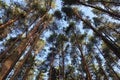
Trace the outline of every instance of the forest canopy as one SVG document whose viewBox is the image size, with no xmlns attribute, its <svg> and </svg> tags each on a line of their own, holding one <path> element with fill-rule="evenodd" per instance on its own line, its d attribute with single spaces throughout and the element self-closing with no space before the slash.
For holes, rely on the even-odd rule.
<svg viewBox="0 0 120 80">
<path fill-rule="evenodd" d="M 119 0 L 0 0 L 0 80 L 120 80 L 120 4 Z"/>
</svg>

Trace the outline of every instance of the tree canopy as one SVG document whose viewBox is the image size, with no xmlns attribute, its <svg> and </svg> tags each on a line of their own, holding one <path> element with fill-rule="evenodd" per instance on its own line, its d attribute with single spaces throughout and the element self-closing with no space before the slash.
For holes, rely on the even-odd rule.
<svg viewBox="0 0 120 80">
<path fill-rule="evenodd" d="M 0 80 L 120 80 L 120 20 L 120 2 L 117 0 L 100 0 L 102 1 L 94 0 L 0 0 Z"/>
</svg>

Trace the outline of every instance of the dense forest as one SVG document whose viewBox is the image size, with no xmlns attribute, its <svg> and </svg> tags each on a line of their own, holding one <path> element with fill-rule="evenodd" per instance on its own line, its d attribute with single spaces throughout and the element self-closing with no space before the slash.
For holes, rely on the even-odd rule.
<svg viewBox="0 0 120 80">
<path fill-rule="evenodd" d="M 120 80 L 120 23 L 120 4 L 119 0 L 0 0 L 0 80 Z"/>
</svg>

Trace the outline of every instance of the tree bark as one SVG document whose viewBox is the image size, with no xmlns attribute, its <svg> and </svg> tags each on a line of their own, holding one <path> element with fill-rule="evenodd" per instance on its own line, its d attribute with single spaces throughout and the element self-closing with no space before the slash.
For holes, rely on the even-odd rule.
<svg viewBox="0 0 120 80">
<path fill-rule="evenodd" d="M 104 41 L 109 48 L 113 51 L 116 56 L 120 58 L 120 47 L 116 45 L 111 43 L 106 37 L 102 35 L 102 33 L 97 31 L 90 23 L 82 18 L 79 14 L 80 13 L 78 13 L 74 11 L 75 15 L 83 21 L 86 25 L 90 27 L 90 29 L 92 29 L 97 35 L 98 36 Z"/>
<path fill-rule="evenodd" d="M 54 72 L 52 70 L 54 59 L 53 52 L 52 50 L 52 54 L 51 58 L 52 58 L 50 62 L 50 76 L 49 80 L 52 80 L 52 74 L 55 74 L 51 72 Z"/>
<path fill-rule="evenodd" d="M 83 54 L 82 48 L 82 44 L 79 43 L 77 37 L 75 33 L 74 34 L 76 43 L 78 44 L 78 47 L 80 51 L 83 62 L 83 64 L 85 68 L 88 78 L 86 79 L 91 80 L 92 80 L 92 78 L 88 67 L 87 63 Z"/>
<path fill-rule="evenodd" d="M 32 31 L 29 32 L 27 38 L 23 41 L 21 43 L 17 48 L 17 50 L 11 55 L 6 59 L 5 60 L 5 61 L 1 63 L 5 66 L 2 66 L 2 69 L 0 73 L 0 80 L 1 80 L 5 79 L 8 74 L 12 69 L 21 56 L 23 52 L 28 45 L 29 44 L 31 44 L 34 40 L 35 39 L 34 35 L 39 26 L 42 22 L 43 18 L 44 19 L 46 15 L 46 13 L 39 21 L 36 25 L 32 30 Z M 42 32 L 47 26 L 49 22 L 46 22 L 42 29 L 41 28 L 40 33 L 42 33 Z"/>
<path fill-rule="evenodd" d="M 19 65 L 18 63 L 18 66 L 15 71 L 15 72 L 10 79 L 11 80 L 15 80 L 16 77 L 19 73 L 24 64 L 28 58 L 30 56 L 31 52 L 36 44 L 36 43 L 39 38 L 39 36 L 37 36 L 30 49 L 26 54 L 24 58 L 20 63 Z"/>
<path fill-rule="evenodd" d="M 116 13 L 112 13 L 112 12 L 106 10 L 99 7 L 91 6 L 93 5 L 86 4 L 82 2 L 78 1 L 79 4 L 93 8 L 99 10 L 108 14 L 113 17 L 115 17 L 120 18 L 120 15 Z"/>
<path fill-rule="evenodd" d="M 100 61 L 95 57 L 98 63 L 100 68 L 101 68 L 102 71 L 105 76 L 106 80 L 109 80 L 109 78 L 105 72 L 102 66 Z"/>
</svg>

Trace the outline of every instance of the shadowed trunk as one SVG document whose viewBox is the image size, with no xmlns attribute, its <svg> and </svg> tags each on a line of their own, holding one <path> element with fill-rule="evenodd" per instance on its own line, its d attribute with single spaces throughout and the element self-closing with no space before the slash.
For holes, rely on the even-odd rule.
<svg viewBox="0 0 120 80">
<path fill-rule="evenodd" d="M 43 18 L 41 18 L 37 24 L 32 30 L 33 31 L 29 32 L 27 38 L 23 41 L 21 43 L 17 48 L 15 52 L 7 58 L 4 60 L 5 61 L 1 63 L 5 66 L 2 66 L 2 69 L 0 75 L 0 80 L 1 80 L 5 79 L 8 74 L 12 69 L 23 53 L 23 52 L 29 44 L 30 44 L 35 40 L 35 36 L 34 35 L 39 26 L 46 15 L 46 13 Z M 47 20 L 45 24 L 42 28 L 41 30 L 40 28 L 40 33 L 39 31 L 40 35 L 47 26 L 49 22 L 50 19 L 51 21 L 52 16 L 49 20 L 48 18 L 48 22 Z"/>
<path fill-rule="evenodd" d="M 88 66 L 87 63 L 83 54 L 82 48 L 82 44 L 79 43 L 77 37 L 75 33 L 74 34 L 76 43 L 78 44 L 78 47 L 80 51 L 83 62 L 84 68 L 85 66 L 86 73 L 88 77 L 87 79 L 89 80 L 93 80 L 92 79 Z"/>
<path fill-rule="evenodd" d="M 120 47 L 116 45 L 111 43 L 106 37 L 102 35 L 102 33 L 97 31 L 90 23 L 82 18 L 79 14 L 80 13 L 78 13 L 74 11 L 73 11 L 77 17 L 81 19 L 88 27 L 89 25 L 89 28 L 93 30 L 97 35 L 98 36 L 104 41 L 109 48 L 113 51 L 116 56 L 120 58 Z"/>
</svg>

